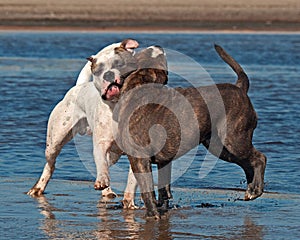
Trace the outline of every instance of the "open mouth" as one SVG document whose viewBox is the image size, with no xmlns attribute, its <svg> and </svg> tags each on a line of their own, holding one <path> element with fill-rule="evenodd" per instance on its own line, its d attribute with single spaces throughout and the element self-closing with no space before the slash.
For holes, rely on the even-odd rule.
<svg viewBox="0 0 300 240">
<path fill-rule="evenodd" d="M 102 95 L 102 99 L 105 100 L 110 100 L 114 98 L 114 97 L 119 95 L 121 89 L 125 80 L 134 70 L 132 71 L 130 71 L 125 74 L 122 75 L 119 80 L 115 80 L 115 81 L 110 83 L 106 89 L 104 94 Z"/>
<path fill-rule="evenodd" d="M 114 97 L 120 93 L 120 88 L 121 90 L 122 85 L 116 82 L 113 82 L 109 84 L 105 92 L 102 96 L 102 99 L 105 100 L 110 100 Z"/>
</svg>

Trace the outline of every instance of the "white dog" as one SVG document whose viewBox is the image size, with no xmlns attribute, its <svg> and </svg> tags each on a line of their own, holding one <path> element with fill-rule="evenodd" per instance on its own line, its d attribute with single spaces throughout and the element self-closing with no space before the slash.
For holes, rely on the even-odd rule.
<svg viewBox="0 0 300 240">
<path fill-rule="evenodd" d="M 119 87 L 123 79 L 132 72 L 137 69 L 137 63 L 135 58 L 133 49 L 138 48 L 138 42 L 131 39 L 126 39 L 120 43 L 112 44 L 98 52 L 96 55 L 89 58 L 89 62 L 85 65 L 78 77 L 76 85 L 68 91 L 62 101 L 58 103 L 51 113 L 48 123 L 45 156 L 47 162 L 41 176 L 35 185 L 29 190 L 27 194 L 33 196 L 39 196 L 43 193 L 54 171 L 56 159 L 64 145 L 72 139 L 77 133 L 81 134 L 92 133 L 93 143 L 93 154 L 97 172 L 97 176 L 94 187 L 97 190 L 104 190 L 103 195 L 115 195 L 110 188 L 110 180 L 108 167 L 113 164 L 120 158 L 120 154 L 110 153 L 109 148 L 113 140 L 112 123 L 113 125 L 112 111 L 115 104 L 113 100 L 114 96 L 119 93 Z M 132 171 L 129 171 L 127 188 L 125 190 L 124 199 L 131 204 L 125 206 L 129 208 L 134 208 L 134 195 L 137 185 Z M 93 77 L 93 82 L 89 82 L 92 75 Z"/>
</svg>

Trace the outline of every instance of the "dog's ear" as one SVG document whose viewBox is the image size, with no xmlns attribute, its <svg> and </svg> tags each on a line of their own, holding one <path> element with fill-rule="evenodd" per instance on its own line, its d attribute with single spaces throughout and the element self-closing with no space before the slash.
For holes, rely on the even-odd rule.
<svg viewBox="0 0 300 240">
<path fill-rule="evenodd" d="M 96 61 L 95 57 L 93 55 L 87 58 L 86 59 L 92 63 Z"/>
<path fill-rule="evenodd" d="M 122 53 L 123 52 L 127 52 L 127 50 L 122 47 L 116 47 L 114 50 L 116 54 Z"/>
<path fill-rule="evenodd" d="M 132 51 L 136 48 L 138 48 L 139 44 L 136 40 L 130 39 L 124 39 L 121 44 L 120 47 L 127 50 L 127 51 L 134 52 Z"/>
<path fill-rule="evenodd" d="M 87 58 L 86 58 L 91 64 L 90 65 L 92 73 L 94 72 L 97 65 L 97 63 L 96 65 L 97 60 L 93 54 L 92 56 L 91 56 Z"/>
</svg>

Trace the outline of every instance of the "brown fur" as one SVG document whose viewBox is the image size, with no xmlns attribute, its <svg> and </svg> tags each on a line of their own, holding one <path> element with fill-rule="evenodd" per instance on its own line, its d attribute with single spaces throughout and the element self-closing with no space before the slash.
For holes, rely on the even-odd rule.
<svg viewBox="0 0 300 240">
<path fill-rule="evenodd" d="M 118 143 L 121 149 L 129 149 L 128 156 L 133 171 L 141 188 L 142 196 L 147 209 L 147 215 L 151 217 L 159 217 L 153 186 L 151 163 L 156 163 L 160 169 L 169 169 L 158 173 L 163 183 L 158 184 L 163 187 L 159 195 L 160 201 L 170 198 L 169 189 L 170 173 L 165 176 L 171 167 L 165 168 L 172 160 L 181 156 L 199 144 L 203 144 L 211 153 L 224 160 L 241 166 L 246 175 L 248 186 L 245 196 L 245 200 L 252 200 L 260 196 L 263 192 L 266 157 L 252 146 L 252 136 L 257 123 L 257 115 L 247 94 L 249 86 L 249 81 L 247 76 L 235 60 L 228 55 L 221 47 L 216 46 L 217 51 L 223 60 L 229 64 L 238 75 L 238 79 L 235 85 L 227 83 L 197 88 L 181 88 L 169 89 L 161 85 L 144 85 L 148 83 L 164 83 L 161 70 L 149 69 L 138 70 L 127 79 L 122 89 L 122 97 L 119 102 L 120 106 L 115 116 L 119 123 L 119 133 L 117 141 L 113 145 L 114 149 Z M 132 110 L 132 106 L 138 101 L 150 104 L 142 104 L 136 109 Z M 129 137 L 133 139 L 133 143 L 144 148 L 143 152 L 130 143 Z M 150 128 L 159 124 L 164 130 Z M 159 99 L 159 103 L 149 101 L 149 98 Z M 188 110 L 185 100 L 187 100 L 193 111 Z M 162 139 L 166 139 L 161 149 L 160 144 Z M 140 96 L 136 95 L 141 91 L 146 91 Z M 129 129 L 125 128 L 129 118 Z M 176 108 L 176 112 L 170 111 Z"/>
</svg>

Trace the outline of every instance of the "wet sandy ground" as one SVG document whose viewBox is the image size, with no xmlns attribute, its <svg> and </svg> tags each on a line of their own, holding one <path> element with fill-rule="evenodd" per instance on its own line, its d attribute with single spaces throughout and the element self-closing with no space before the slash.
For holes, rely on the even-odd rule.
<svg viewBox="0 0 300 240">
<path fill-rule="evenodd" d="M 24 194 L 34 179 L 20 179 L 2 178 L 0 184 L 1 189 L 0 198 L 1 211 L 0 218 L 1 239 L 122 239 L 126 238 L 131 239 L 283 239 L 288 235 L 290 240 L 300 238 L 299 222 L 300 198 L 298 194 L 288 194 L 266 193 L 260 198 L 251 202 L 245 202 L 241 200 L 245 191 L 237 189 L 195 189 L 173 188 L 173 195 L 172 208 L 162 214 L 162 219 L 158 221 L 150 220 L 145 218 L 145 209 L 131 210 L 123 210 L 120 202 L 122 198 L 122 193 L 111 202 L 105 202 L 99 198 L 99 193 L 93 189 L 93 182 L 55 180 L 51 181 L 44 196 L 37 198 L 32 198 Z M 142 204 L 138 196 L 136 201 L 141 208 Z"/>
<path fill-rule="evenodd" d="M 229 0 L 225 1 L 221 0 L 171 0 L 155 0 L 151 1 L 143 0 L 133 0 L 129 1 L 117 0 L 113 0 L 109 1 L 103 0 L 94 1 L 90 0 L 49 0 L 45 1 L 33 0 L 0 0 L 0 26 L 2 29 L 17 28 L 51 28 L 74 28 L 102 30 L 122 30 L 126 29 L 143 30 L 254 30 L 300 30 L 300 2 L 297 0 L 266 0 L 262 1 L 256 0 L 247 1 L 239 0 Z"/>
</svg>

